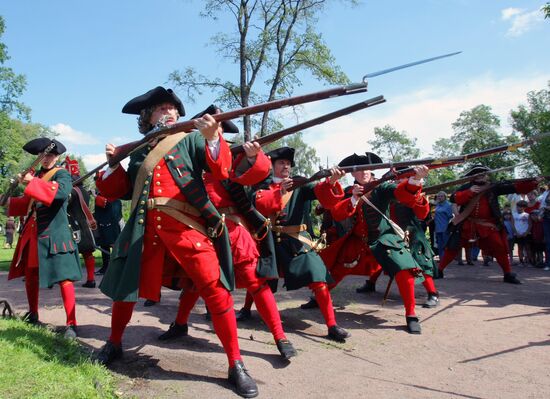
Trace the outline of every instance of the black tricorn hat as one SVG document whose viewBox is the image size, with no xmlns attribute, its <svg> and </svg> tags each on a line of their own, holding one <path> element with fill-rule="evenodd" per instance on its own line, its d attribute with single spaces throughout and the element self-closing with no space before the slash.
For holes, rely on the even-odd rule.
<svg viewBox="0 0 550 399">
<path fill-rule="evenodd" d="M 213 104 L 207 108 L 203 111 L 200 112 L 191 118 L 192 119 L 200 118 L 201 117 L 205 114 L 207 113 L 211 115 L 213 115 L 217 113 L 221 113 L 222 111 L 221 109 Z M 222 128 L 224 133 L 239 133 L 239 130 L 237 126 L 232 122 L 228 120 L 227 121 L 223 121 L 221 122 Z"/>
<path fill-rule="evenodd" d="M 491 170 L 489 167 L 482 165 L 475 165 L 466 172 L 463 175 L 463 177 L 471 176 L 477 174 L 487 172 Z"/>
<path fill-rule="evenodd" d="M 295 165 L 294 159 L 295 149 L 290 147 L 280 147 L 280 148 L 270 151 L 270 152 L 266 154 L 271 158 L 271 162 L 274 163 L 276 160 L 281 159 L 285 159 L 290 161 L 291 163 L 291 167 L 294 167 Z"/>
<path fill-rule="evenodd" d="M 141 111 L 144 109 L 167 102 L 175 105 L 180 115 L 180 117 L 185 115 L 185 110 L 181 101 L 171 89 L 166 89 L 158 85 L 156 88 L 152 89 L 145 93 L 132 99 L 125 104 L 121 113 L 140 115 Z"/>
<path fill-rule="evenodd" d="M 365 155 L 359 155 L 355 153 L 343 159 L 338 165 L 339 167 L 358 165 L 365 165 L 379 163 L 383 162 L 381 158 L 377 155 L 371 152 L 366 152 Z"/>
<path fill-rule="evenodd" d="M 48 153 L 59 155 L 66 152 L 66 147 L 60 142 L 54 139 L 50 139 L 45 137 L 41 137 L 32 140 L 28 142 L 23 146 L 23 150 L 33 155 L 37 155 L 45 150 L 49 146 L 53 143 L 54 145 L 53 149 Z"/>
</svg>

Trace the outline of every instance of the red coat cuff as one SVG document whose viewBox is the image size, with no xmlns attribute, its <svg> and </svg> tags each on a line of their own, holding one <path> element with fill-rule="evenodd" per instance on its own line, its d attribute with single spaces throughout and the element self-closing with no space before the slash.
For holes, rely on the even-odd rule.
<svg viewBox="0 0 550 399">
<path fill-rule="evenodd" d="M 352 205 L 351 197 L 342 200 L 336 203 L 330 210 L 334 221 L 341 221 L 346 219 L 350 217 L 354 214 L 356 210 L 356 206 Z"/>
<path fill-rule="evenodd" d="M 331 209 L 340 201 L 344 198 L 344 191 L 340 183 L 341 182 L 336 182 L 333 186 L 327 178 L 325 181 L 321 182 L 314 187 L 314 192 L 322 207 L 326 209 Z"/>
<path fill-rule="evenodd" d="M 255 205 L 257 209 L 261 214 L 265 216 L 269 216 L 283 209 L 282 196 L 281 191 L 279 187 L 265 190 L 258 190 L 255 194 Z"/>
<path fill-rule="evenodd" d="M 459 205 L 463 205 L 469 202 L 475 195 L 476 194 L 469 189 L 464 189 L 466 190 L 459 191 L 454 194 L 454 199 L 456 204 Z"/>
<path fill-rule="evenodd" d="M 514 184 L 514 185 L 516 192 L 522 194 L 526 194 L 532 191 L 537 188 L 538 184 L 539 183 L 535 180 L 532 180 L 528 181 L 518 182 Z"/>
<path fill-rule="evenodd" d="M 237 156 L 233 163 L 235 165 L 230 177 L 231 180 L 242 185 L 254 185 L 266 179 L 269 175 L 272 165 L 270 160 L 263 151 L 259 151 L 253 165 L 250 165 L 246 156 L 246 154 L 242 153 Z"/>
<path fill-rule="evenodd" d="M 411 185 L 406 178 L 399 183 L 394 191 L 394 195 L 397 201 L 402 204 L 410 208 L 413 208 L 417 202 L 421 201 L 421 186 Z"/>
<path fill-rule="evenodd" d="M 54 181 L 46 181 L 36 177 L 34 177 L 27 185 L 24 191 L 24 194 L 31 197 L 37 201 L 41 202 L 47 206 L 51 205 L 59 188 L 58 182 Z"/>
<path fill-rule="evenodd" d="M 219 135 L 219 151 L 218 158 L 214 160 L 206 143 L 206 161 L 209 168 L 214 178 L 220 180 L 224 180 L 229 178 L 229 172 L 231 169 L 232 160 L 232 156 L 229 145 L 227 143 L 224 139 L 222 135 Z"/>
<path fill-rule="evenodd" d="M 105 173 L 104 171 L 100 172 L 98 177 L 96 180 L 96 186 L 101 194 L 110 200 L 114 200 L 125 196 L 131 189 L 131 182 L 126 172 L 122 166 L 118 166 L 111 174 L 104 179 L 103 177 Z"/>
<path fill-rule="evenodd" d="M 27 214 L 28 208 L 31 198 L 32 197 L 26 196 L 19 197 L 10 197 L 8 204 L 8 216 L 24 216 Z"/>
</svg>

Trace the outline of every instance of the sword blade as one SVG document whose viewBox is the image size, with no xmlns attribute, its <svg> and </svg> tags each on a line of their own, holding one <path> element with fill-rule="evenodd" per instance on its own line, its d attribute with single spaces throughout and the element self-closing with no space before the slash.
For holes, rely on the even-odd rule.
<svg viewBox="0 0 550 399">
<path fill-rule="evenodd" d="M 411 67 L 417 65 L 434 61 L 440 59 L 453 56 L 461 53 L 463 51 L 455 52 L 438 56 L 425 59 L 409 63 L 394 67 L 367 74 L 363 78 L 363 82 L 368 78 L 374 77 L 389 73 L 394 71 Z"/>
</svg>

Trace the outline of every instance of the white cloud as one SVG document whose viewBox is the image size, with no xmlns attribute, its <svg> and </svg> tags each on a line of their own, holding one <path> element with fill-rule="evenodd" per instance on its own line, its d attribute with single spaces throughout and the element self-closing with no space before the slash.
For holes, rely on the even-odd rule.
<svg viewBox="0 0 550 399">
<path fill-rule="evenodd" d="M 82 159 L 88 171 L 89 171 L 95 168 L 101 164 L 105 162 L 106 158 L 105 159 L 105 154 L 103 151 L 102 153 L 88 154 L 86 154 L 82 155 Z M 126 169 L 128 165 L 129 158 L 127 158 L 120 163 L 123 165 Z"/>
<path fill-rule="evenodd" d="M 549 74 L 526 79 L 495 79 L 489 75 L 472 79 L 454 87 L 433 87 L 416 92 L 406 93 L 401 96 L 389 99 L 387 103 L 344 117 L 312 129 L 316 133 L 304 132 L 304 140 L 315 148 L 324 165 L 328 159 L 329 165 L 335 164 L 348 155 L 354 152 L 361 153 L 370 149 L 367 141 L 374 137 L 374 128 L 389 125 L 417 139 L 417 145 L 423 152 L 424 157 L 432 152 L 432 144 L 439 138 L 453 135 L 451 124 L 456 121 L 461 112 L 469 110 L 481 104 L 488 105 L 501 120 L 501 133 L 508 134 L 513 130 L 509 124 L 509 113 L 519 105 L 526 102 L 528 91 L 545 89 L 550 78 Z M 311 119 L 309 114 L 305 119 Z"/>
<path fill-rule="evenodd" d="M 59 123 L 49 127 L 57 133 L 60 141 L 66 144 L 89 145 L 98 144 L 99 142 L 93 135 L 76 130 L 70 126 L 62 123 Z"/>
<path fill-rule="evenodd" d="M 511 22 L 511 26 L 506 33 L 507 36 L 513 37 L 517 37 L 533 29 L 540 24 L 544 22 L 544 16 L 540 9 L 529 12 L 521 9 L 513 8 L 508 8 L 501 11 L 501 16 L 502 20 Z"/>
</svg>

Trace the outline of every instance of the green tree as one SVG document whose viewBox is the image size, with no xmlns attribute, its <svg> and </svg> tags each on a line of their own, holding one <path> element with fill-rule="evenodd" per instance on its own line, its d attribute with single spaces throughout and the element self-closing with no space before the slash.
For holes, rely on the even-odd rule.
<svg viewBox="0 0 550 399">
<path fill-rule="evenodd" d="M 545 20 L 547 18 L 550 18 L 550 2 L 547 2 L 541 9 L 545 16 Z"/>
<path fill-rule="evenodd" d="M 460 154 L 460 145 L 449 138 L 438 138 L 432 146 L 432 156 L 435 158 L 444 158 Z M 427 176 L 425 185 L 429 186 L 453 180 L 458 178 L 458 174 L 457 167 L 444 167 L 446 168 L 433 169 Z"/>
<path fill-rule="evenodd" d="M 521 105 L 515 110 L 511 111 L 512 126 L 517 131 L 525 138 L 544 133 L 550 132 L 550 82 L 548 82 L 548 88 L 537 91 L 532 91 L 527 94 L 527 105 Z M 550 138 L 546 138 L 530 148 L 530 158 L 545 175 L 550 174 Z"/>
<path fill-rule="evenodd" d="M 26 80 L 25 75 L 17 74 L 10 68 L 5 66 L 5 64 L 10 58 L 7 52 L 7 47 L 4 43 L 0 42 L 0 111 L 9 114 L 14 114 L 28 121 L 30 120 L 30 108 L 23 104 L 19 99 L 26 89 Z M 3 17 L 0 15 L 0 39 L 5 30 L 5 25 Z"/>
<path fill-rule="evenodd" d="M 505 144 L 511 144 L 520 140 L 514 133 L 506 137 L 497 131 L 500 127 L 500 119 L 492 111 L 491 107 L 486 105 L 478 105 L 470 110 L 462 112 L 459 117 L 452 125 L 454 132 L 451 138 L 452 142 L 460 146 L 462 154 L 470 153 Z M 464 164 L 462 170 L 468 169 L 475 164 L 479 164 L 484 165 L 492 169 L 513 165 L 524 159 L 524 155 L 518 153 L 504 152 L 498 154 L 477 159 Z"/>
<path fill-rule="evenodd" d="M 300 73 L 308 72 L 316 79 L 331 84 L 343 84 L 349 81 L 347 77 L 336 64 L 333 55 L 324 42 L 321 34 L 315 30 L 318 16 L 330 1 L 326 0 L 207 0 L 202 15 L 216 21 L 220 15 L 230 15 L 234 20 L 234 31 L 230 34 L 218 34 L 212 38 L 212 43 L 218 50 L 217 54 L 238 66 L 238 76 L 237 83 L 227 80 L 215 79 L 199 74 L 192 68 L 170 73 L 169 80 L 177 87 L 184 90 L 189 101 L 193 101 L 196 94 L 201 94 L 204 89 L 213 90 L 217 96 L 214 102 L 231 109 L 249 106 L 253 103 L 272 100 L 279 96 L 290 96 L 301 83 Z M 271 132 L 269 113 L 265 112 L 256 123 L 261 136 Z M 243 121 L 245 141 L 250 139 L 254 118 L 244 116 Z M 352 4 L 357 2 L 348 0 Z"/>
<path fill-rule="evenodd" d="M 416 146 L 416 138 L 409 137 L 406 132 L 400 132 L 391 126 L 387 125 L 382 128 L 376 127 L 374 130 L 374 139 L 367 141 L 371 146 L 373 151 L 378 154 L 381 158 L 396 162 L 406 160 L 418 158 L 420 155 L 420 151 Z"/>
</svg>

